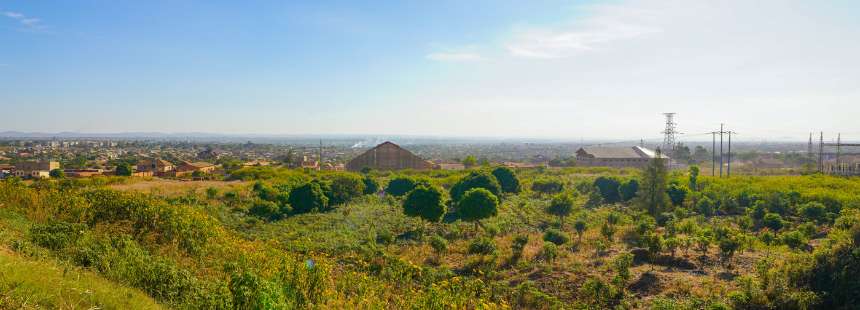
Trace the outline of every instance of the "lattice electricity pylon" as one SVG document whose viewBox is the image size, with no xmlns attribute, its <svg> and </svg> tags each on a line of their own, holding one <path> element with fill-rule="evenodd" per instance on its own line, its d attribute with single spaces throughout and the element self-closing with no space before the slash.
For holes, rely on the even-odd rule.
<svg viewBox="0 0 860 310">
<path fill-rule="evenodd" d="M 674 156 L 676 149 L 676 140 L 675 136 L 678 132 L 676 130 L 676 124 L 674 121 L 674 115 L 677 113 L 663 113 L 666 118 L 666 125 L 665 129 L 662 133 L 664 134 L 664 140 L 662 148 L 663 152 L 671 155 L 669 156 Z"/>
</svg>

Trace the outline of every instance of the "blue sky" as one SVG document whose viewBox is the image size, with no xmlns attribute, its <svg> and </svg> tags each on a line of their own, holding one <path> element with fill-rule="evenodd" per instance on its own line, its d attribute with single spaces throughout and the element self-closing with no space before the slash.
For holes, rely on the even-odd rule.
<svg viewBox="0 0 860 310">
<path fill-rule="evenodd" d="M 860 39 L 860 7 L 854 2 L 760 1 L 349 1 L 0 1 L 0 109 L 5 115 L 0 130 L 108 132 L 141 131 L 294 134 L 392 134 L 577 138 L 631 138 L 659 136 L 662 112 L 677 111 L 681 128 L 689 132 L 707 131 L 723 121 L 752 136 L 797 136 L 814 129 L 860 133 L 854 115 L 860 114 Z"/>
</svg>

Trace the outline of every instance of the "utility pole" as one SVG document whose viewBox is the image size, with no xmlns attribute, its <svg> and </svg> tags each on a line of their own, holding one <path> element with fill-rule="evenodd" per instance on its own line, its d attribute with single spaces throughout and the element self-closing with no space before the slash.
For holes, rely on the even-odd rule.
<svg viewBox="0 0 860 310">
<path fill-rule="evenodd" d="M 716 137 L 716 132 L 712 132 L 712 150 L 711 154 L 712 160 L 712 176 L 716 175 L 715 165 L 716 157 L 716 142 L 715 135 Z"/>
<path fill-rule="evenodd" d="M 731 160 L 732 156 L 731 149 L 731 141 L 732 131 L 728 131 L 728 161 L 727 172 L 727 176 L 728 178 L 731 174 Z"/>
<path fill-rule="evenodd" d="M 823 139 L 823 132 L 824 131 L 820 132 L 819 146 L 818 163 L 818 171 L 819 173 L 823 172 L 823 144 L 824 146 Z"/>
<path fill-rule="evenodd" d="M 812 132 L 810 132 L 809 135 L 808 147 L 807 152 L 807 156 L 810 161 L 813 159 L 813 151 Z"/>
<path fill-rule="evenodd" d="M 836 164 L 835 166 L 837 170 L 840 168 L 840 164 L 841 146 L 841 133 L 838 133 L 837 142 L 836 162 Z"/>
<path fill-rule="evenodd" d="M 724 163 L 723 154 L 724 156 L 723 149 L 723 140 L 724 128 L 724 124 L 721 123 L 720 134 L 720 159 L 719 176 L 722 177 L 723 173 L 723 167 Z"/>
<path fill-rule="evenodd" d="M 319 155 L 318 170 L 321 170 L 323 162 L 323 150 L 322 141 L 320 138 L 319 143 Z"/>
</svg>

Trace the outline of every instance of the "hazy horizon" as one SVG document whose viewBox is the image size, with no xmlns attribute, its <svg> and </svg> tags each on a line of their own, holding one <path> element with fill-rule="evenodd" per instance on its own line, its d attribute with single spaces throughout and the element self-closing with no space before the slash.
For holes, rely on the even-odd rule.
<svg viewBox="0 0 860 310">
<path fill-rule="evenodd" d="M 856 116 L 860 111 L 860 4 L 850 1 L 553 1 L 445 1 L 379 4 L 370 2 L 287 3 L 276 1 L 233 3 L 150 1 L 144 3 L 64 2 L 11 0 L 0 5 L 0 108 L 4 117 L 0 131 L 109 133 L 144 132 L 240 135 L 379 135 L 586 140 L 660 139 L 664 123 L 662 112 L 676 112 L 681 140 L 710 140 L 704 133 L 719 129 L 720 122 L 738 133 L 736 141 L 805 141 L 809 132 L 824 131 L 828 141 L 841 131 L 844 140 L 860 140 Z"/>
</svg>

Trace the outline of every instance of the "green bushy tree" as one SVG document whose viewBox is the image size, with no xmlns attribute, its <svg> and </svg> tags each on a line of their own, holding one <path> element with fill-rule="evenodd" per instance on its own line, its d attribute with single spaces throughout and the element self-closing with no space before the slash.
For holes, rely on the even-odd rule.
<svg viewBox="0 0 860 310">
<path fill-rule="evenodd" d="M 499 200 L 493 193 L 486 189 L 482 188 L 474 188 L 465 192 L 465 193 L 459 203 L 457 209 L 461 219 L 475 223 L 476 229 L 480 221 L 487 218 L 492 217 L 497 215 L 498 211 Z"/>
<path fill-rule="evenodd" d="M 460 201 L 464 196 L 467 191 L 478 188 L 482 188 L 490 192 L 493 196 L 498 197 L 502 191 L 498 181 L 496 179 L 492 174 L 482 171 L 472 171 L 471 173 L 461 179 L 451 187 L 450 192 L 451 199 L 455 201 Z"/>
<path fill-rule="evenodd" d="M 438 188 L 420 185 L 407 194 L 403 204 L 403 211 L 407 216 L 418 217 L 429 222 L 439 222 L 446 211 L 446 207 L 444 203 L 442 193 Z"/>
<path fill-rule="evenodd" d="M 492 172 L 492 174 L 497 180 L 500 185 L 502 192 L 509 193 L 519 193 L 521 190 L 520 180 L 516 174 L 511 168 L 505 167 L 496 167 Z"/>
<path fill-rule="evenodd" d="M 572 196 L 568 194 L 562 193 L 555 196 L 550 203 L 546 210 L 549 213 L 558 217 L 561 225 L 564 226 L 564 218 L 571 214 L 574 208 L 574 200 Z"/>
</svg>

